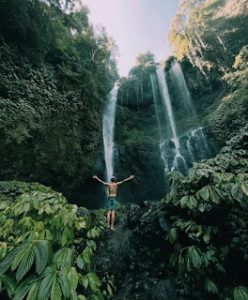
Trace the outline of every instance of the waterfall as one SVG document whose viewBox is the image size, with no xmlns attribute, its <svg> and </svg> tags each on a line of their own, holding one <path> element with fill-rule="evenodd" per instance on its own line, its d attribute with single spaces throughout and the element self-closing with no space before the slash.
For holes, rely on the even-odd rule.
<svg viewBox="0 0 248 300">
<path fill-rule="evenodd" d="M 160 142 L 162 138 L 161 127 L 161 123 L 159 113 L 158 97 L 157 92 L 157 87 L 155 74 L 151 74 L 150 77 L 152 89 L 154 103 L 156 116 L 157 121 L 158 125 L 159 134 Z"/>
<path fill-rule="evenodd" d="M 181 98 L 183 102 L 183 104 L 188 110 L 189 111 L 195 115 L 196 115 L 195 109 L 192 103 L 191 95 L 190 95 L 185 79 L 181 66 L 178 62 L 174 61 L 170 71 L 169 71 L 173 81 Z"/>
<path fill-rule="evenodd" d="M 166 147 L 166 145 L 165 140 L 161 146 L 165 160 L 167 161 L 167 164 L 165 170 L 167 174 L 169 172 L 167 171 L 172 171 L 176 169 L 182 168 L 187 169 L 186 161 L 185 160 L 180 151 L 180 146 L 179 139 L 177 135 L 176 128 L 171 102 L 165 75 L 163 68 L 159 65 L 156 70 L 156 72 L 159 84 L 159 87 L 163 103 L 166 109 L 170 128 L 171 129 L 172 137 L 171 141 L 173 142 L 174 146 L 174 152 L 172 166 L 169 166 L 168 161 L 168 147 Z"/>
<path fill-rule="evenodd" d="M 167 173 L 167 163 L 165 157 L 163 153 L 163 144 L 164 142 L 162 138 L 161 122 L 160 118 L 158 93 L 157 92 L 157 85 L 156 78 L 155 74 L 151 74 L 150 77 L 152 89 L 154 104 L 156 117 L 157 121 L 159 136 L 159 143 L 161 159 L 163 160 L 165 170 Z"/>
<path fill-rule="evenodd" d="M 192 161 L 193 162 L 200 160 L 207 157 L 210 154 L 211 150 L 207 142 L 206 137 L 203 131 L 204 128 L 200 126 L 200 127 L 197 128 L 190 131 L 187 136 L 186 146 L 188 154 Z"/>
<path fill-rule="evenodd" d="M 197 127 L 191 130 L 187 135 L 186 143 L 186 147 L 190 160 L 187 159 L 188 164 L 207 157 L 211 152 L 206 139 L 202 126 L 200 126 L 199 119 L 196 112 L 195 108 L 193 104 L 191 96 L 187 86 L 183 72 L 181 66 L 178 62 L 174 61 L 170 71 L 169 71 L 172 79 L 177 89 L 177 93 L 178 93 L 182 102 L 188 109 L 189 116 L 193 117 L 195 119 Z M 181 144 L 184 142 L 182 140 Z"/>
<path fill-rule="evenodd" d="M 185 132 L 178 136 L 177 131 L 173 108 L 169 92 L 166 76 L 169 73 L 165 73 L 161 66 L 157 66 L 156 71 L 156 75 L 151 73 L 150 77 L 155 110 L 159 136 L 159 145 L 161 158 L 164 164 L 164 168 L 165 174 L 168 174 L 175 170 L 185 173 L 193 163 L 208 157 L 213 150 L 209 146 L 204 132 L 204 128 L 200 125 L 199 120 L 192 101 L 180 64 L 175 62 L 169 72 L 178 96 L 179 105 L 182 106 L 184 103 L 188 109 L 185 109 L 185 117 L 193 118 L 195 121 L 195 127 L 191 129 L 185 128 Z M 162 118 L 163 107 L 166 112 L 166 118 Z M 165 128 L 169 128 L 169 135 L 165 133 Z"/>
<path fill-rule="evenodd" d="M 110 93 L 106 107 L 103 115 L 102 134 L 103 136 L 104 154 L 106 169 L 107 177 L 107 181 L 109 181 L 113 175 L 114 165 L 113 159 L 114 147 L 114 136 L 115 120 L 116 104 L 117 102 L 118 88 L 115 86 Z"/>
</svg>

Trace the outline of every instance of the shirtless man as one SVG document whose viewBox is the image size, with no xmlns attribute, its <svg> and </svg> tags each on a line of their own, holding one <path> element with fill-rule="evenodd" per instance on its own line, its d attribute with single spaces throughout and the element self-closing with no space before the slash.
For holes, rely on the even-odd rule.
<svg viewBox="0 0 248 300">
<path fill-rule="evenodd" d="M 107 183 L 98 178 L 95 174 L 92 178 L 97 180 L 101 183 L 106 186 L 108 186 L 108 204 L 107 223 L 109 228 L 110 226 L 111 230 L 116 230 L 114 229 L 115 217 L 115 211 L 117 207 L 118 203 L 116 197 L 117 199 L 117 196 L 118 186 L 134 178 L 134 176 L 132 175 L 122 181 L 118 182 L 117 181 L 116 177 L 112 177 L 110 183 Z"/>
</svg>

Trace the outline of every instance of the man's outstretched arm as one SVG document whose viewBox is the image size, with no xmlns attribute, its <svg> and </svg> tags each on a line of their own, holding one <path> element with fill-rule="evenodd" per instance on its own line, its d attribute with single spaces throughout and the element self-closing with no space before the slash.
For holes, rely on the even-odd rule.
<svg viewBox="0 0 248 300">
<path fill-rule="evenodd" d="M 103 181 L 95 175 L 94 174 L 93 179 L 95 179 L 101 183 L 105 185 L 107 185 L 109 184 Z"/>
<path fill-rule="evenodd" d="M 122 181 L 116 183 L 119 185 L 128 181 L 129 181 L 134 178 L 134 175 L 132 175 Z"/>
</svg>

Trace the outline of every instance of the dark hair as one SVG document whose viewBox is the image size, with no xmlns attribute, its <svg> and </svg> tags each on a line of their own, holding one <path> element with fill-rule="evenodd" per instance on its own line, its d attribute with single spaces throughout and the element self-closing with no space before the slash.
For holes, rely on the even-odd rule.
<svg viewBox="0 0 248 300">
<path fill-rule="evenodd" d="M 111 182 L 117 182 L 117 178 L 113 176 L 112 178 L 111 176 Z"/>
</svg>

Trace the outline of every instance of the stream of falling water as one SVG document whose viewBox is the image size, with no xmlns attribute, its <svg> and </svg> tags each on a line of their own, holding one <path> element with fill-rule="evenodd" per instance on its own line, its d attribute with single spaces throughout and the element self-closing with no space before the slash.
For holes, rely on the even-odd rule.
<svg viewBox="0 0 248 300">
<path fill-rule="evenodd" d="M 171 68 L 169 72 L 170 72 L 172 79 L 177 89 L 177 94 L 178 92 L 182 100 L 182 104 L 185 105 L 185 106 L 191 114 L 196 115 L 195 109 L 193 104 L 192 101 L 191 96 L 188 89 L 183 72 L 181 66 L 178 62 L 174 61 Z"/>
<path fill-rule="evenodd" d="M 163 68 L 159 65 L 156 70 L 159 86 L 160 91 L 163 102 L 163 103 L 166 108 L 169 124 L 171 130 L 172 136 L 172 143 L 173 141 L 175 147 L 174 152 L 174 156 L 171 169 L 169 168 L 168 163 L 166 163 L 165 170 L 168 174 L 169 169 L 172 171 L 175 169 L 179 169 L 181 167 L 185 169 L 187 169 L 187 165 L 185 160 L 180 151 L 180 144 L 179 139 L 177 135 L 176 127 L 174 118 L 173 113 L 170 96 L 169 93 L 165 75 Z M 166 147 L 162 147 L 164 148 L 162 155 L 167 158 L 167 151 Z"/>
<path fill-rule="evenodd" d="M 118 88 L 115 86 L 110 93 L 103 116 L 102 132 L 104 149 L 104 158 L 105 160 L 107 181 L 109 181 L 113 175 L 114 167 L 114 140 L 115 122 L 115 118 L 116 106 L 117 102 Z"/>
</svg>

